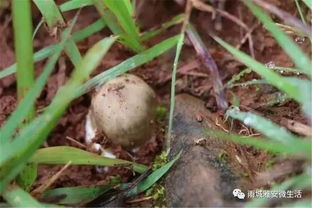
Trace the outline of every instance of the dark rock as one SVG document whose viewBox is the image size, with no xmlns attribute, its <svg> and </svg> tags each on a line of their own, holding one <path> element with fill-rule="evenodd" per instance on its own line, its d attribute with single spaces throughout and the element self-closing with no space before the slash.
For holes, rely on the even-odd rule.
<svg viewBox="0 0 312 208">
<path fill-rule="evenodd" d="M 240 200 L 234 197 L 232 192 L 236 188 L 244 189 L 240 183 L 241 182 L 239 174 L 235 174 L 240 165 L 234 164 L 236 160 L 231 157 L 236 150 L 234 145 L 219 139 L 211 138 L 204 134 L 203 128 L 218 129 L 215 123 L 217 114 L 211 114 L 205 107 L 204 102 L 189 95 L 184 94 L 176 96 L 176 104 L 173 129 L 173 138 L 171 138 L 170 145 L 171 150 L 168 158 L 171 159 L 182 150 L 182 156 L 171 169 L 166 178 L 165 182 L 167 197 L 167 202 L 169 207 L 221 207 L 225 206 L 230 207 L 242 206 L 244 204 Z M 228 159 L 222 159 L 221 155 L 225 153 L 228 155 Z M 199 115 L 203 118 L 202 122 L 198 122 L 197 118 Z"/>
</svg>

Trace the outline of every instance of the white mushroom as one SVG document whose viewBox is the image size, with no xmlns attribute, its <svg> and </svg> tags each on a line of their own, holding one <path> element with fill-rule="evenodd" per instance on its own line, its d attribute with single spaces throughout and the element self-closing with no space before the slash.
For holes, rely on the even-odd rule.
<svg viewBox="0 0 312 208">
<path fill-rule="evenodd" d="M 154 119 L 156 104 L 156 96 L 154 92 L 143 80 L 136 76 L 128 74 L 116 78 L 104 84 L 96 93 L 92 99 L 90 115 L 90 119 L 98 131 L 103 132 L 112 143 L 128 148 L 132 148 L 141 144 L 150 138 L 152 129 L 151 121 Z"/>
</svg>

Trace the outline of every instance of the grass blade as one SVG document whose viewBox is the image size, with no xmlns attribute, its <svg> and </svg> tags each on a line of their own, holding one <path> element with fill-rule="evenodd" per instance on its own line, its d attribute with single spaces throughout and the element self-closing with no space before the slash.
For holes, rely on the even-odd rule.
<svg viewBox="0 0 312 208">
<path fill-rule="evenodd" d="M 73 40 L 74 39 L 70 38 L 65 47 L 65 51 L 71 61 L 75 67 L 80 63 L 81 59 L 81 55 L 77 46 Z"/>
<path fill-rule="evenodd" d="M 101 85 L 106 82 L 132 69 L 150 61 L 154 58 L 158 56 L 171 48 L 176 45 L 178 40 L 180 36 L 178 35 L 173 37 L 169 38 L 158 44 L 126 60 L 106 71 L 99 74 L 91 79 L 81 86 L 78 96 L 83 94 L 95 87 Z"/>
<path fill-rule="evenodd" d="M 309 8 L 310 9 L 312 10 L 312 2 L 309 0 L 303 0 L 303 1 Z"/>
<path fill-rule="evenodd" d="M 93 5 L 92 0 L 72 0 L 68 1 L 64 3 L 59 7 L 62 12 L 65 12 L 71 10 L 82 8 L 86 6 L 88 6 Z"/>
<path fill-rule="evenodd" d="M 197 54 L 200 56 L 204 66 L 210 71 L 210 75 L 212 80 L 212 84 L 218 109 L 226 110 L 228 108 L 228 104 L 225 98 L 225 95 L 222 89 L 223 89 L 223 85 L 222 80 L 220 76 L 218 67 L 212 56 L 209 52 L 197 31 L 191 24 L 188 26 L 186 31 L 189 39 L 193 46 Z"/>
<path fill-rule="evenodd" d="M 152 31 L 144 32 L 140 37 L 141 41 L 144 41 L 153 37 L 157 35 L 168 28 L 174 25 L 178 24 L 182 22 L 184 18 L 184 14 L 179 14 L 168 21 L 164 23 L 159 27 L 161 28 L 150 30 Z"/>
<path fill-rule="evenodd" d="M 302 11 L 301 6 L 299 0 L 295 0 L 295 3 L 299 14 L 302 22 L 305 24 L 306 24 L 306 21 Z"/>
<path fill-rule="evenodd" d="M 172 166 L 180 157 L 181 153 L 179 153 L 176 157 L 160 168 L 156 170 L 138 184 L 132 189 L 128 192 L 127 192 L 126 196 L 132 196 L 140 193 L 143 192 L 149 188 L 157 182 L 162 176 L 168 172 L 168 171 Z"/>
<path fill-rule="evenodd" d="M 58 146 L 54 147 L 44 148 L 38 150 L 35 154 L 31 157 L 30 162 L 41 164 L 67 164 L 70 160 L 72 165 L 97 165 L 106 166 L 125 165 L 129 165 L 133 166 L 134 171 L 141 173 L 145 171 L 147 168 L 146 166 L 135 163 L 128 161 L 119 159 L 115 159 L 103 157 L 83 150 L 72 147 L 64 146 Z"/>
<path fill-rule="evenodd" d="M 23 188 L 24 190 L 29 191 L 31 187 L 35 181 L 37 177 L 38 168 L 37 164 L 30 163 L 32 164 L 27 164 L 23 170 L 21 172 L 16 179 L 17 184 Z"/>
<path fill-rule="evenodd" d="M 75 42 L 78 42 L 90 36 L 95 33 L 100 31 L 106 26 L 106 22 L 102 19 L 100 19 L 89 25 L 85 28 L 80 30 L 80 31 L 73 33 L 73 38 Z"/>
<path fill-rule="evenodd" d="M 62 28 L 66 25 L 62 15 L 54 1 L 55 0 L 44 0 L 46 1 L 38 0 L 34 0 L 34 2 L 40 11 L 48 25 L 50 29 L 55 27 L 59 27 Z M 75 43 L 72 39 L 70 39 L 67 44 L 65 48 L 65 51 L 68 56 L 74 65 L 76 67 L 81 60 L 81 55 Z"/>
<path fill-rule="evenodd" d="M 173 122 L 173 117 L 175 105 L 175 93 L 176 77 L 176 73 L 179 59 L 184 41 L 184 30 L 179 36 L 178 42 L 177 44 L 176 53 L 174 61 L 172 74 L 170 100 L 169 118 L 168 131 L 168 141 L 166 145 L 166 149 L 169 150 L 170 148 L 169 141 L 171 137 L 171 134 Z"/>
<path fill-rule="evenodd" d="M 58 27 L 63 27 L 65 26 L 65 22 L 62 15 L 59 10 L 57 6 L 53 0 L 43 0 L 45 1 L 39 0 L 33 0 L 33 1 L 36 5 L 40 11 L 43 16 L 49 27 L 49 28 Z"/>
<path fill-rule="evenodd" d="M 309 141 L 303 140 L 298 141 L 290 142 L 286 145 L 282 143 L 275 141 L 257 137 L 243 136 L 235 134 L 229 134 L 221 131 L 211 130 L 205 129 L 203 132 L 209 136 L 235 142 L 241 144 L 250 145 L 256 148 L 264 150 L 275 154 L 279 154 L 297 156 L 307 158 L 309 159 L 312 155 L 311 150 L 311 146 Z"/>
<path fill-rule="evenodd" d="M 278 125 L 274 123 L 269 120 L 255 114 L 248 112 L 243 112 L 241 111 L 237 108 L 232 108 L 226 112 L 226 115 L 239 120 L 243 122 L 246 125 L 251 127 L 255 129 L 267 137 L 275 141 L 280 142 L 286 144 L 290 143 L 294 143 L 297 140 L 304 139 L 302 138 L 297 137 L 286 130 L 285 128 Z"/>
<path fill-rule="evenodd" d="M 77 17 L 76 17 L 69 28 L 65 29 L 62 35 L 62 40 L 54 49 L 54 54 L 50 58 L 46 65 L 45 65 L 43 73 L 39 76 L 33 87 L 21 102 L 6 122 L 4 126 L 1 130 L 0 144 L 3 144 L 9 141 L 15 130 L 19 124 L 23 121 L 27 114 L 34 104 L 37 98 L 40 94 L 48 78 L 52 72 L 58 59 L 62 52 L 65 46 L 74 25 L 76 23 Z"/>
<path fill-rule="evenodd" d="M 32 35 L 32 21 L 31 12 L 30 1 L 24 1 L 12 0 L 12 6 L 13 18 L 14 34 L 15 52 L 17 64 L 17 88 L 18 102 L 20 102 L 25 96 L 28 90 L 32 88 L 34 81 L 34 66 L 32 58 L 33 54 Z M 29 110 L 28 108 L 27 118 L 26 120 L 30 121 L 34 117 L 35 107 L 33 104 Z"/>
<path fill-rule="evenodd" d="M 296 77 L 287 77 L 288 82 L 292 84 L 297 87 L 298 91 L 299 91 L 299 95 L 301 98 L 302 109 L 305 114 L 310 117 L 311 122 L 312 120 L 312 107 L 311 109 L 312 103 L 312 82 L 308 80 L 302 79 L 300 79 Z"/>
<path fill-rule="evenodd" d="M 41 204 L 32 197 L 25 191 L 18 187 L 12 187 L 12 188 L 3 194 L 3 196 L 5 199 L 11 206 L 16 207 L 22 207 L 20 208 L 27 207 L 43 207 L 42 204 Z"/>
<path fill-rule="evenodd" d="M 264 78 L 271 84 L 281 90 L 288 94 L 291 97 L 301 103 L 302 99 L 297 88 L 293 85 L 289 83 L 286 79 L 276 73 L 275 73 L 269 69 L 246 54 L 238 50 L 224 41 L 217 37 L 213 37 L 219 44 L 225 48 L 237 58 L 251 69 L 259 74 Z"/>
<path fill-rule="evenodd" d="M 51 104 L 47 107 L 44 113 L 32 121 L 29 125 L 22 129 L 19 135 L 15 138 L 13 142 L 0 146 L 3 157 L 0 158 L 0 193 L 3 192 L 11 180 L 15 178 L 25 165 L 27 161 L 47 137 L 50 132 L 57 123 L 71 101 L 75 98 L 78 88 L 81 84 L 98 65 L 108 50 L 115 41 L 117 37 L 109 37 L 111 38 L 106 38 L 100 41 L 91 48 L 87 53 L 68 81 L 63 87 L 59 89 Z M 32 133 L 36 131 L 36 134 Z M 9 148 L 13 146 L 15 148 Z"/>
<path fill-rule="evenodd" d="M 118 180 L 114 180 L 107 184 L 108 185 L 89 186 L 83 187 L 85 186 L 71 187 L 59 188 L 48 190 L 43 193 L 41 197 L 42 200 L 47 201 L 53 200 L 54 203 L 65 205 L 75 205 L 83 203 L 84 204 L 111 190 L 114 186 L 118 184 L 119 182 Z"/>
<path fill-rule="evenodd" d="M 135 24 L 129 11 L 129 4 L 126 2 L 130 0 L 121 0 L 117 1 L 113 0 L 93 0 L 94 5 L 102 17 L 106 21 L 109 28 L 114 34 L 119 36 L 119 40 L 128 47 L 137 52 L 142 52 L 143 48 L 140 42 L 138 29 Z"/>
<path fill-rule="evenodd" d="M 106 25 L 105 21 L 101 19 L 100 19 L 81 30 L 76 32 L 72 35 L 75 42 L 78 42 L 82 40 L 103 29 Z M 33 58 L 34 62 L 37 62 L 42 60 L 50 56 L 57 46 L 57 44 L 53 45 L 51 45 L 47 47 L 42 49 L 35 53 Z M 16 64 L 14 64 L 0 71 L 0 79 L 10 75 L 16 72 Z"/>
<path fill-rule="evenodd" d="M 298 68 L 300 69 L 306 74 L 310 77 L 312 76 L 312 70 L 311 66 L 312 64 L 308 57 L 306 56 L 304 52 L 302 52 L 296 44 L 277 26 L 275 24 L 269 16 L 265 14 L 265 12 L 251 1 L 247 0 L 248 1 L 244 0 L 244 2 L 247 6 L 259 20 L 263 23 L 266 28 L 272 35 L 277 41 L 279 44 L 289 56 Z"/>
</svg>

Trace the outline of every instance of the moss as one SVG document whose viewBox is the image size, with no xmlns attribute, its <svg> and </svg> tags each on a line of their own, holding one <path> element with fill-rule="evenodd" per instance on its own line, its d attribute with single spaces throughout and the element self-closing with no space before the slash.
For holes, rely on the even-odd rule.
<svg viewBox="0 0 312 208">
<path fill-rule="evenodd" d="M 153 163 L 152 168 L 154 170 L 158 169 L 165 165 L 168 161 L 168 155 L 164 150 L 161 154 L 156 157 Z"/>
<path fill-rule="evenodd" d="M 152 197 L 154 201 L 154 206 L 152 207 L 164 208 L 162 207 L 167 207 L 166 202 L 166 194 L 164 186 L 163 186 L 159 184 L 155 184 L 150 189 L 146 191 L 146 196 L 152 196 Z"/>
</svg>

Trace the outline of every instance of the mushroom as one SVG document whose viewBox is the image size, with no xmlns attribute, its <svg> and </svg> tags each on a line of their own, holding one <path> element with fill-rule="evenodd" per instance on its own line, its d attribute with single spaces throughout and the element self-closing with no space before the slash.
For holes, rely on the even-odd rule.
<svg viewBox="0 0 312 208">
<path fill-rule="evenodd" d="M 89 117 L 91 122 L 91 127 L 95 127 L 96 131 L 104 133 L 105 135 L 113 144 L 120 145 L 126 149 L 131 149 L 142 144 L 150 138 L 152 130 L 152 120 L 154 119 L 156 104 L 156 95 L 152 88 L 140 78 L 134 75 L 127 74 L 109 81 L 102 86 L 100 88 L 92 98 L 91 109 L 89 113 Z"/>
</svg>

